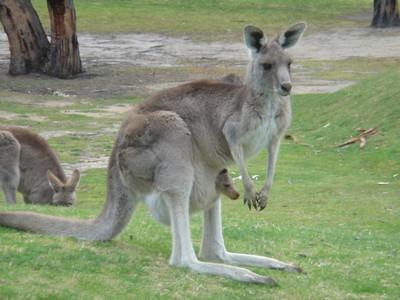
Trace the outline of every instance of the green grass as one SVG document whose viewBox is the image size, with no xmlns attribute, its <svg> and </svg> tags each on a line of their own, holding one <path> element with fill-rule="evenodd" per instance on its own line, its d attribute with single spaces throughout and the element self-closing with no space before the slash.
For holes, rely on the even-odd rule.
<svg viewBox="0 0 400 300">
<path fill-rule="evenodd" d="M 270 256 L 300 265 L 308 273 L 296 274 L 253 268 L 258 273 L 274 277 L 281 284 L 275 288 L 238 283 L 228 279 L 191 273 L 187 270 L 170 267 L 168 263 L 171 247 L 170 230 L 154 222 L 145 207 L 139 206 L 131 222 L 121 235 L 111 242 L 87 242 L 25 233 L 0 227 L 0 299 L 302 299 L 400 299 L 400 219 L 400 108 L 398 104 L 400 92 L 400 71 L 388 69 L 399 62 L 395 59 L 371 59 L 353 58 L 336 62 L 306 61 L 300 62 L 308 69 L 313 69 L 319 79 L 362 80 L 359 84 L 333 94 L 294 96 L 294 122 L 289 131 L 299 139 L 298 144 L 285 140 L 282 147 L 270 201 L 266 210 L 261 213 L 249 211 L 238 201 L 223 200 L 225 241 L 229 250 Z M 213 40 L 221 38 L 237 40 L 244 25 L 253 23 L 273 32 L 299 20 L 306 20 L 312 30 L 341 26 L 368 25 L 359 19 L 360 14 L 370 14 L 372 1 L 284 0 L 224 1 L 131 1 L 77 0 L 78 30 L 93 32 L 158 32 Z M 16 121 L 2 119 L 1 123 L 31 126 L 37 131 L 68 130 L 78 134 L 48 139 L 49 143 L 59 154 L 63 162 L 75 163 L 88 156 L 105 156 L 110 152 L 115 136 L 108 130 L 121 122 L 123 114 L 110 115 L 100 119 L 83 115 L 65 114 L 64 111 L 97 112 L 110 105 L 133 103 L 139 100 L 135 97 L 104 99 L 97 97 L 88 99 L 84 97 L 68 98 L 69 105 L 62 107 L 46 106 L 46 101 L 63 101 L 67 100 L 53 95 L 47 89 L 73 92 L 81 87 L 72 81 L 57 81 L 27 76 L 13 79 L 13 85 L 6 76 L 0 84 L 0 111 L 21 115 Z M 105 198 L 106 169 L 84 171 L 79 188 L 77 206 L 70 208 L 23 205 L 19 195 L 19 204 L 14 207 L 6 206 L 0 192 L 0 211 L 21 210 L 86 219 L 95 217 L 101 210 Z M 364 150 L 355 145 L 340 149 L 335 146 L 354 135 L 359 127 L 378 127 L 379 134 L 370 138 Z M 261 188 L 264 178 L 265 152 L 248 163 L 251 174 L 261 175 L 256 185 Z M 198 251 L 201 238 L 201 216 L 197 214 L 191 220 L 194 245 Z M 32 0 L 42 19 L 48 29 L 46 1 Z M 31 114 L 44 117 L 43 121 L 31 120 Z M 149 71 L 131 68 L 127 74 Z M 96 135 L 83 136 L 80 132 L 95 132 Z M 126 72 L 127 68 L 110 71 L 115 73 Z M 198 66 L 185 66 L 201 73 Z M 231 168 L 233 177 L 238 175 L 237 168 Z M 181 72 L 170 67 L 167 72 Z M 241 183 L 235 184 L 242 193 Z M 389 185 L 377 185 L 387 181 Z"/>
<path fill-rule="evenodd" d="M 343 80 L 358 81 L 361 79 L 365 79 L 371 76 L 372 74 L 381 72 L 389 68 L 400 65 L 400 59 L 391 57 L 387 58 L 382 58 L 372 59 L 368 57 L 354 57 L 341 60 L 331 60 L 321 61 L 305 60 L 301 61 L 302 67 L 308 70 L 312 70 L 310 77 L 317 79 L 328 80 Z"/>
<path fill-rule="evenodd" d="M 396 69 L 385 71 L 361 81 L 357 85 L 333 94 L 294 96 L 294 122 L 289 132 L 299 138 L 299 144 L 285 141 L 282 147 L 269 206 L 261 213 L 247 210 L 241 203 L 224 199 L 224 232 L 227 246 L 229 250 L 270 256 L 297 264 L 304 268 L 307 274 L 293 274 L 256 268 L 251 268 L 261 274 L 273 276 L 281 285 L 275 288 L 238 283 L 228 279 L 191 273 L 187 270 L 170 267 L 168 262 L 171 246 L 170 230 L 154 222 L 145 208 L 140 205 L 126 230 L 114 240 L 106 243 L 77 241 L 70 238 L 58 238 L 19 232 L 0 227 L 0 298 L 71 299 L 317 299 L 395 299 L 400 297 L 399 277 L 400 221 L 400 164 L 400 107 L 398 103 L 400 72 Z M 90 219 L 98 214 L 104 201 L 106 170 L 87 170 L 82 178 L 78 193 L 79 204 L 72 208 L 60 208 L 19 204 L 15 207 L 8 207 L 1 201 L 0 210 L 27 210 L 50 214 Z M 336 145 L 355 134 L 358 127 L 378 127 L 379 134 L 368 139 L 367 146 L 362 150 L 356 145 L 338 149 Z M 59 151 L 65 148 L 78 151 L 72 160 L 78 159 L 88 137 L 50 138 L 50 143 Z M 261 187 L 264 176 L 265 152 L 248 163 L 251 173 L 260 175 L 257 185 Z M 92 118 L 72 119 L 68 115 L 58 122 L 60 128 L 73 121 L 80 122 L 82 132 L 93 127 Z M 192 224 L 194 246 L 198 249 L 201 238 L 201 215 L 193 215 Z M 111 100 L 105 100 L 96 104 L 75 103 L 72 109 L 86 111 L 109 105 Z M 112 139 L 105 135 L 90 143 L 109 152 Z M 52 126 L 52 115 L 60 113 L 58 109 L 47 108 L 42 114 L 50 118 L 46 126 Z M 3 108 L 15 112 L 25 112 L 16 104 Z M 105 125 L 117 118 L 104 119 Z M 382 180 L 389 185 L 378 185 Z M 232 167 L 231 171 L 237 173 L 237 169 Z"/>
<path fill-rule="evenodd" d="M 349 0 L 343 1 L 315 0 L 311 1 L 303 0 L 216 0 L 199 1 L 191 0 L 158 0 L 138 1 L 116 0 L 112 1 L 102 0 L 92 1 L 80 0 L 75 2 L 78 20 L 78 27 L 79 31 L 100 32 L 161 32 L 171 34 L 188 34 L 208 39 L 214 39 L 219 36 L 236 38 L 246 24 L 256 24 L 260 26 L 264 26 L 267 30 L 275 33 L 275 29 L 281 29 L 289 24 L 303 20 L 307 21 L 312 28 L 316 28 L 336 26 L 352 26 L 360 22 L 356 18 L 360 13 L 369 14 L 372 9 L 372 4 L 370 0 Z M 46 1 L 38 0 L 32 0 L 33 4 L 38 11 L 42 21 L 48 27 L 48 17 Z"/>
</svg>

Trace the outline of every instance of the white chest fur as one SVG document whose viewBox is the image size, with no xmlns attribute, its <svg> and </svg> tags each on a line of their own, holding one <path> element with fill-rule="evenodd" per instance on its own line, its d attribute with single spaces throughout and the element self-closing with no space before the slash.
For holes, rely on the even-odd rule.
<svg viewBox="0 0 400 300">
<path fill-rule="evenodd" d="M 241 140 L 241 144 L 243 148 L 244 154 L 245 159 L 251 158 L 253 156 L 259 153 L 263 149 L 264 149 L 268 146 L 270 142 L 273 137 L 277 136 L 278 132 L 278 127 L 275 119 L 273 116 L 260 121 L 254 129 L 250 130 L 243 136 Z"/>
<path fill-rule="evenodd" d="M 247 159 L 258 154 L 262 150 L 268 147 L 272 139 L 279 139 L 282 134 L 286 131 L 291 119 L 291 109 L 290 98 L 288 97 L 273 96 L 272 98 L 257 99 L 259 100 L 257 105 L 253 105 L 248 109 L 249 113 L 245 117 L 248 121 L 244 123 L 244 127 L 242 129 L 244 133 L 240 139 L 240 143 L 244 153 L 244 158 Z"/>
</svg>

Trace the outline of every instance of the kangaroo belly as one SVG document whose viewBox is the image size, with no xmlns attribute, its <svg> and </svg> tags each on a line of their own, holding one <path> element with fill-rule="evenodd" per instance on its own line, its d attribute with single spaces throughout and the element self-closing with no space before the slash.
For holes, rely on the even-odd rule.
<svg viewBox="0 0 400 300">
<path fill-rule="evenodd" d="M 219 196 L 219 194 L 216 189 L 216 172 L 205 172 L 203 167 L 203 172 L 196 172 L 194 181 L 189 200 L 189 213 L 194 213 L 198 211 L 202 211 L 212 207 Z M 144 196 L 144 201 L 150 211 L 152 216 L 160 223 L 166 225 L 170 225 L 170 214 L 167 205 L 161 196 L 160 192 L 155 191 Z M 199 165 L 197 170 L 200 168 Z"/>
<path fill-rule="evenodd" d="M 210 191 L 210 189 L 214 189 L 215 183 L 209 187 L 209 189 L 204 190 L 199 187 L 194 188 L 191 195 L 189 205 L 189 214 L 204 210 L 212 206 L 218 198 L 217 192 Z M 169 211 L 167 205 L 158 192 L 154 192 L 145 196 L 144 201 L 150 212 L 153 218 L 158 222 L 165 225 L 169 226 L 171 222 L 170 221 L 170 216 Z"/>
<path fill-rule="evenodd" d="M 168 208 L 165 202 L 161 199 L 160 194 L 155 192 L 146 196 L 144 200 L 150 211 L 155 220 L 162 224 L 169 226 L 170 224 L 170 217 L 169 213 Z"/>
</svg>

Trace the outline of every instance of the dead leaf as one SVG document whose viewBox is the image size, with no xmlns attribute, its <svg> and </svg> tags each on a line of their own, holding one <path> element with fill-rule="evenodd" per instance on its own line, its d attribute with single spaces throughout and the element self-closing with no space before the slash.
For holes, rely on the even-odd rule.
<svg viewBox="0 0 400 300">
<path fill-rule="evenodd" d="M 285 137 L 285 139 L 290 140 L 294 141 L 293 142 L 297 144 L 298 142 L 299 144 L 299 139 L 295 136 L 291 134 L 286 134 Z"/>
<path fill-rule="evenodd" d="M 365 147 L 366 143 L 366 138 L 362 136 L 358 139 L 360 140 L 360 145 L 359 146 L 361 149 Z"/>
</svg>

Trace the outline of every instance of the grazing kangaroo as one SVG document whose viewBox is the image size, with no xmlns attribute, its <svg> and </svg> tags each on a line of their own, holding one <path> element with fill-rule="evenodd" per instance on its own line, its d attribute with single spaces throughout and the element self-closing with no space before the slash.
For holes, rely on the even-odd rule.
<svg viewBox="0 0 400 300">
<path fill-rule="evenodd" d="M 241 195 L 235 190 L 232 179 L 229 175 L 227 169 L 224 169 L 217 175 L 216 186 L 217 191 L 225 195 L 231 199 L 234 200 L 238 199 Z"/>
<path fill-rule="evenodd" d="M 10 126 L 0 126 L 0 180 L 5 196 L 7 202 L 11 204 L 16 203 L 16 191 L 22 192 L 25 203 L 40 204 L 48 204 L 70 206 L 76 201 L 75 190 L 80 178 L 80 174 L 78 170 L 74 170 L 68 181 L 56 155 L 45 140 L 37 134 L 30 130 L 25 128 Z"/>
<path fill-rule="evenodd" d="M 225 248 L 222 229 L 220 194 L 216 186 L 216 176 L 228 165 L 238 163 L 244 186 L 244 198 L 246 203 L 258 209 L 265 207 L 273 176 L 280 140 L 291 120 L 291 102 L 289 97 L 292 85 L 290 71 L 291 58 L 284 50 L 296 44 L 306 28 L 304 23 L 298 23 L 269 41 L 261 30 L 253 26 L 247 26 L 244 31 L 245 41 L 252 54 L 244 85 L 236 85 L 220 81 L 196 81 L 162 91 L 144 102 L 133 107 L 121 126 L 110 157 L 108 168 L 107 201 L 100 215 L 93 220 L 74 220 L 25 212 L 0 212 L 0 225 L 33 232 L 63 236 L 73 236 L 79 239 L 96 240 L 109 240 L 119 234 L 129 221 L 137 204 L 143 200 L 155 218 L 162 223 L 171 225 L 172 235 L 172 252 L 169 264 L 188 268 L 195 272 L 225 276 L 241 281 L 274 285 L 275 281 L 270 277 L 258 275 L 244 268 L 231 265 L 247 265 L 299 272 L 301 268 L 267 257 L 228 252 Z M 269 150 L 266 182 L 260 192 L 256 191 L 246 168 L 245 160 L 265 148 Z M 191 238 L 189 219 L 190 212 L 203 211 L 203 236 L 199 257 L 204 261 L 199 261 L 194 251 Z"/>
</svg>

